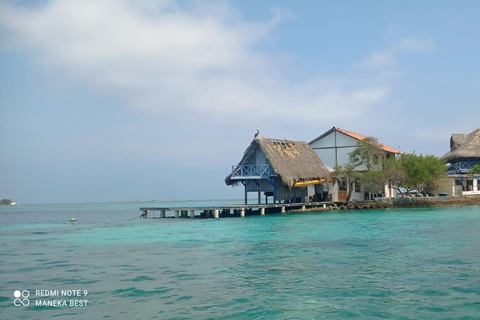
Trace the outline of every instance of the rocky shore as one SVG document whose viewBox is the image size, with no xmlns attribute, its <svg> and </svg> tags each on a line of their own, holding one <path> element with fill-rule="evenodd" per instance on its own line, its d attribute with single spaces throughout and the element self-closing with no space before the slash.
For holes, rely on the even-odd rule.
<svg viewBox="0 0 480 320">
<path fill-rule="evenodd" d="M 458 206 L 473 205 L 480 205 L 480 195 L 471 195 L 473 196 L 457 197 L 437 197 L 415 198 L 406 197 L 404 198 L 384 198 L 369 202 L 358 202 L 354 201 L 345 203 L 338 203 L 324 207 L 314 207 L 306 209 L 305 211 L 318 211 L 341 210 L 354 210 L 373 209 L 396 208 L 410 208 L 433 207 Z M 296 212 L 300 212 L 302 210 L 295 210 Z"/>
</svg>

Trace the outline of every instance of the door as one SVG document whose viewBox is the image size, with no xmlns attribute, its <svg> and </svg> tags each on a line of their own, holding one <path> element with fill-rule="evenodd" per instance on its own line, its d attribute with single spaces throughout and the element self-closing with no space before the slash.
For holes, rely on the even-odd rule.
<svg viewBox="0 0 480 320">
<path fill-rule="evenodd" d="M 338 185 L 338 200 L 339 202 L 343 202 L 346 201 L 347 197 L 347 182 L 345 178 L 341 179 Z"/>
</svg>

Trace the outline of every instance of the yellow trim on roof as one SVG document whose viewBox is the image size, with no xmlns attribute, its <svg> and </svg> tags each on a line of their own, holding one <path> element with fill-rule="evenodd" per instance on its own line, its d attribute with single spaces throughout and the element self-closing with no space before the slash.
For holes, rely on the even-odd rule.
<svg viewBox="0 0 480 320">
<path fill-rule="evenodd" d="M 333 181 L 332 179 L 313 179 L 315 180 L 311 180 L 305 181 L 297 182 L 292 186 L 295 187 L 301 187 L 311 185 L 321 184 L 334 182 Z"/>
</svg>

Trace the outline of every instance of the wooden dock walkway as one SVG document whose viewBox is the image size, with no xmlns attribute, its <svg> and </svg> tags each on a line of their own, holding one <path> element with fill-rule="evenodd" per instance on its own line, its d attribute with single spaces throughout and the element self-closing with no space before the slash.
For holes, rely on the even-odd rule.
<svg viewBox="0 0 480 320">
<path fill-rule="evenodd" d="M 338 203 L 330 202 L 309 202 L 307 203 L 295 203 L 273 204 L 228 205 L 211 206 L 173 207 L 141 207 L 140 210 L 143 213 L 139 217 L 146 218 L 213 218 L 236 217 L 243 217 L 253 215 L 262 215 L 276 213 L 285 213 L 289 211 L 304 211 L 313 208 L 324 208 L 336 206 Z M 172 212 L 173 215 L 167 216 L 167 212 Z M 155 215 L 155 212 L 159 212 L 158 216 Z"/>
</svg>

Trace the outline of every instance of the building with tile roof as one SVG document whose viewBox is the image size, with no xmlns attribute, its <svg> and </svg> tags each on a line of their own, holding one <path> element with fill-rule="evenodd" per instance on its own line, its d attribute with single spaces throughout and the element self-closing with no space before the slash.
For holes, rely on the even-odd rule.
<svg viewBox="0 0 480 320">
<path fill-rule="evenodd" d="M 358 146 L 358 141 L 366 139 L 367 136 L 337 127 L 333 127 L 308 143 L 313 150 L 314 150 L 325 165 L 330 171 L 334 171 L 334 168 L 349 163 L 350 159 L 350 153 L 354 151 Z M 396 195 L 395 190 L 387 185 L 384 190 L 380 190 L 376 193 L 366 192 L 362 189 L 358 181 L 352 194 L 351 200 L 369 200 L 374 197 L 381 196 L 391 197 Z M 348 186 L 346 181 L 338 181 L 330 184 L 328 191 L 334 201 L 345 201 L 348 193 Z M 385 152 L 385 157 L 394 157 L 404 152 L 379 142 L 377 142 L 378 147 Z M 356 168 L 359 172 L 367 170 L 366 165 L 362 165 Z M 381 161 L 376 158 L 376 168 L 381 170 Z"/>
</svg>

